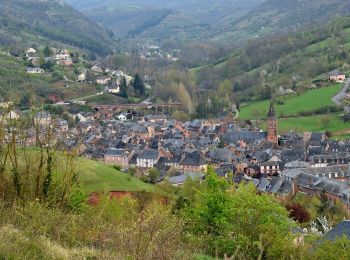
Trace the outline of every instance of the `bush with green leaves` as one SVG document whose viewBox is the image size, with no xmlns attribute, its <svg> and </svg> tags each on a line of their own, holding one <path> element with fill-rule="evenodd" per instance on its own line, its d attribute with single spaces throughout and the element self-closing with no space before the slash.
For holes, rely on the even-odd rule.
<svg viewBox="0 0 350 260">
<path fill-rule="evenodd" d="M 269 195 L 258 195 L 254 186 L 248 185 L 242 185 L 237 188 L 231 185 L 224 179 L 218 178 L 211 167 L 206 176 L 206 180 L 198 192 L 200 196 L 196 202 L 187 205 L 180 213 L 185 220 L 186 225 L 189 237 L 195 241 L 205 253 L 213 256 L 218 255 L 222 256 L 225 254 L 232 255 L 234 254 L 247 259 L 255 259 L 260 256 L 268 256 L 272 258 L 283 258 L 289 254 L 293 255 L 293 249 L 292 242 L 293 238 L 291 231 L 295 224 L 288 216 L 287 210 Z"/>
</svg>

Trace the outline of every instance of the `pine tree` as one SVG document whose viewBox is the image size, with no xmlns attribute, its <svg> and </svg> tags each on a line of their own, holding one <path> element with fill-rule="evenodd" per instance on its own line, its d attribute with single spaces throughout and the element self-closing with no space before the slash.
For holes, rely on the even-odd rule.
<svg viewBox="0 0 350 260">
<path fill-rule="evenodd" d="M 123 77 L 120 84 L 120 96 L 127 99 L 128 97 L 128 88 L 127 83 L 125 77 Z"/>
<path fill-rule="evenodd" d="M 52 52 L 50 48 L 46 45 L 44 49 L 43 48 L 43 53 L 45 57 L 50 57 L 52 54 Z"/>
<path fill-rule="evenodd" d="M 141 78 L 138 74 L 136 74 L 134 79 L 133 86 L 135 90 L 136 93 L 141 96 L 144 96 L 145 92 L 145 87 L 144 83 Z"/>
</svg>

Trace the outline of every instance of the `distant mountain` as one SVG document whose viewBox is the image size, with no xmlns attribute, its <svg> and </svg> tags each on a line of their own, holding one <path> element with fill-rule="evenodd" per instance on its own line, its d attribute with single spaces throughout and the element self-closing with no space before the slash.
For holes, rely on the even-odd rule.
<svg viewBox="0 0 350 260">
<path fill-rule="evenodd" d="M 221 29 L 222 25 L 241 17 L 258 4 L 262 3 L 265 0 L 203 0 L 199 1 L 195 0 L 177 0 L 173 1 L 155 0 L 108 0 L 104 1 L 94 0 L 67 0 L 65 1 L 91 18 L 97 21 L 112 30 L 118 38 L 132 38 L 136 37 L 141 38 L 151 38 L 156 39 L 173 38 L 177 39 L 198 38 L 202 39 L 207 38 L 212 34 Z"/>
<path fill-rule="evenodd" d="M 333 19 L 337 15 L 348 15 L 350 12 L 350 1 L 338 0 L 266 0 L 266 1 L 256 6 L 241 18 L 235 21 L 233 31 L 242 31 L 248 34 L 260 35 L 269 32 L 284 32 L 288 30 L 323 22 L 327 22 Z"/>
<path fill-rule="evenodd" d="M 113 44 L 112 33 L 104 29 L 95 22 L 87 18 L 82 14 L 61 1 L 55 0 L 0 0 L 0 45 L 24 45 L 50 43 L 55 42 L 66 45 L 72 46 L 90 51 L 100 55 L 105 55 L 111 52 Z"/>
<path fill-rule="evenodd" d="M 83 13 L 112 30 L 118 38 L 149 38 L 158 40 L 170 38 L 180 40 L 189 39 L 213 40 L 221 43 L 226 42 L 230 43 L 244 40 L 273 32 L 282 32 L 330 20 L 337 14 L 344 15 L 350 13 L 350 1 L 338 0 L 213 0 L 174 0 L 170 1 L 158 0 L 65 0 Z"/>
</svg>

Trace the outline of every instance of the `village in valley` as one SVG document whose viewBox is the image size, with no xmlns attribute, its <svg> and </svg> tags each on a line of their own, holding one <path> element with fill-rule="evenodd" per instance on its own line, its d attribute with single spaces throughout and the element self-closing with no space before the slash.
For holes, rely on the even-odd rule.
<svg viewBox="0 0 350 260">
<path fill-rule="evenodd" d="M 272 259 L 321 260 L 350 259 L 350 1 L 336 0 L 281 1 L 271 0 L 203 0 L 199 1 L 129 0 L 0 0 L 0 259 L 51 259 L 220 260 L 265 260 Z"/>
<path fill-rule="evenodd" d="M 27 136 L 21 145 L 36 146 L 40 138 L 44 139 L 48 131 L 53 131 L 55 147 L 61 150 L 76 150 L 79 156 L 113 165 L 126 174 L 131 174 L 148 183 L 168 183 L 174 186 L 181 186 L 189 179 L 200 181 L 204 179 L 208 166 L 212 166 L 219 177 L 225 178 L 235 183 L 252 183 L 259 192 L 272 194 L 282 201 L 301 192 L 310 196 L 314 196 L 323 194 L 334 203 L 339 203 L 346 212 L 350 215 L 350 170 L 349 163 L 350 141 L 330 139 L 326 132 L 290 132 L 279 134 L 279 121 L 272 101 L 266 115 L 266 129 L 261 129 L 246 121 L 242 122 L 228 115 L 215 119 L 195 119 L 188 121 L 180 121 L 172 118 L 172 111 L 181 110 L 181 103 L 168 103 L 158 104 L 149 102 L 102 105 L 87 105 L 83 98 L 75 101 L 67 101 L 59 100 L 52 104 L 66 111 L 63 118 L 42 109 L 37 111 L 33 118 L 36 127 L 26 130 Z M 110 94 L 119 94 L 121 81 L 125 81 L 127 85 L 131 85 L 134 78 L 120 71 L 112 71 L 92 64 L 91 71 L 95 74 L 97 84 L 105 86 L 105 91 Z M 25 115 L 10 103 L 2 103 L 3 118 L 7 120 L 19 119 Z M 67 52 L 58 50 L 52 58 L 58 65 L 69 66 L 73 65 L 73 57 Z M 346 82 L 346 77 L 338 71 L 332 71 L 329 75 L 330 80 L 340 83 Z M 37 59 L 36 50 L 30 48 L 25 53 L 26 59 L 36 66 Z M 44 69 L 32 66 L 27 68 L 27 72 L 37 74 L 45 73 Z M 76 77 L 78 82 L 87 81 L 86 76 L 83 72 Z M 346 90 L 341 97 L 346 98 Z"/>
<path fill-rule="evenodd" d="M 59 141 L 65 147 L 73 147 L 79 144 L 80 155 L 95 160 L 103 161 L 109 164 L 117 166 L 126 173 L 131 169 L 140 177 L 152 183 L 167 182 L 175 186 L 181 185 L 189 179 L 200 180 L 205 178 L 205 173 L 209 165 L 213 166 L 219 177 L 230 179 L 236 183 L 252 183 L 256 186 L 258 191 L 272 194 L 282 200 L 295 194 L 300 191 L 312 196 L 325 192 L 326 196 L 334 202 L 340 202 L 346 211 L 350 213 L 350 191 L 349 186 L 350 174 L 349 161 L 350 141 L 339 141 L 328 139 L 326 133 L 318 132 L 308 132 L 302 133 L 290 132 L 280 136 L 278 132 L 278 119 L 275 113 L 273 103 L 267 114 L 267 131 L 239 125 L 231 118 L 219 118 L 215 120 L 197 120 L 182 122 L 172 119 L 169 115 L 159 114 L 144 115 L 134 120 L 127 120 L 126 117 L 114 116 L 120 114 L 112 110 L 100 110 L 93 113 L 78 113 L 79 123 L 76 128 L 63 130 L 58 128 L 61 137 Z M 45 122 L 50 122 L 51 118 L 47 115 Z"/>
</svg>

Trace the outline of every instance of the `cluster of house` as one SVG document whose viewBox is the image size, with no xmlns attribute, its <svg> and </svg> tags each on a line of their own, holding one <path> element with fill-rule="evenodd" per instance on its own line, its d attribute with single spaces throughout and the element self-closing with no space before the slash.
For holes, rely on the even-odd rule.
<svg viewBox="0 0 350 260">
<path fill-rule="evenodd" d="M 33 115 L 28 112 L 23 112 L 19 109 L 13 108 L 13 104 L 9 102 L 0 103 L 0 119 L 2 123 L 2 127 L 6 129 L 6 133 L 11 136 L 14 129 L 11 124 L 7 124 L 13 120 L 19 120 L 25 118 L 30 117 L 33 124 L 28 124 L 27 128 L 21 129 L 26 132 L 17 137 L 17 141 L 19 145 L 28 146 L 34 146 L 38 144 L 38 142 L 46 142 L 48 137 L 48 129 L 53 130 L 49 132 L 55 133 L 50 141 L 51 144 L 59 143 L 60 139 L 66 138 L 66 135 L 69 134 L 69 126 L 68 121 L 62 118 L 56 117 L 45 111 L 39 111 Z M 7 139 L 8 137 L 4 138 Z"/>
<path fill-rule="evenodd" d="M 90 64 L 91 68 L 87 69 L 87 68 L 80 72 L 76 79 L 77 82 L 85 82 L 89 81 L 92 82 L 92 79 L 88 78 L 88 70 L 93 74 L 97 84 L 105 86 L 105 92 L 113 94 L 118 94 L 120 91 L 120 87 L 124 80 L 125 80 L 126 85 L 130 85 L 133 79 L 133 77 L 127 74 L 120 70 L 112 70 L 108 68 L 104 68 L 96 64 Z M 51 48 L 53 54 L 49 57 L 45 57 L 45 62 L 51 61 L 56 64 L 67 67 L 72 66 L 75 62 L 80 61 L 74 59 L 68 50 L 63 50 Z M 40 59 L 38 51 L 33 48 L 30 48 L 24 52 L 24 59 L 32 64 L 26 68 L 26 72 L 30 74 L 41 74 L 46 72 L 40 65 Z M 19 56 L 18 52 L 12 55 Z M 85 62 L 85 60 L 80 60 Z"/>
<path fill-rule="evenodd" d="M 100 66 L 95 64 L 91 67 L 91 71 L 94 75 L 96 78 L 96 83 L 100 85 L 105 86 L 105 91 L 112 94 L 118 94 L 120 91 L 120 87 L 123 81 L 125 80 L 126 85 L 130 85 L 133 79 L 133 77 L 127 74 L 120 70 L 112 70 L 108 68 L 103 68 Z M 87 80 L 87 70 L 84 70 L 79 76 L 78 74 L 77 81 L 79 82 L 83 82 Z"/>
<path fill-rule="evenodd" d="M 30 62 L 31 66 L 26 67 L 26 72 L 30 74 L 41 74 L 45 72 L 45 70 L 44 69 L 40 67 L 40 59 L 39 54 L 37 50 L 33 48 L 29 48 L 29 49 L 25 51 L 25 60 L 29 62 Z M 68 50 L 63 50 L 54 48 L 50 50 L 52 50 L 54 54 L 50 57 L 45 57 L 45 62 L 51 61 L 59 65 L 66 66 L 70 66 L 74 64 L 73 59 Z"/>
<path fill-rule="evenodd" d="M 278 136 L 277 123 L 272 106 L 269 112 L 268 131 L 265 132 L 239 128 L 229 120 L 217 120 L 213 121 L 197 120 L 183 123 L 169 118 L 163 115 L 152 115 L 144 116 L 140 121 L 120 121 L 114 112 L 103 111 L 92 113 L 79 113 L 75 115 L 79 122 L 77 126 L 69 131 L 73 136 L 79 136 L 81 142 L 79 150 L 83 156 L 111 164 L 120 166 L 125 169 L 135 167 L 143 174 L 147 174 L 147 170 L 151 168 L 157 168 L 160 173 L 159 181 L 167 180 L 174 185 L 181 185 L 188 178 L 203 178 L 209 164 L 214 166 L 218 174 L 223 177 L 233 176 L 235 182 L 253 182 L 259 190 L 272 193 L 279 197 L 287 196 L 300 190 L 304 192 L 316 193 L 325 191 L 330 197 L 349 201 L 350 195 L 348 188 L 350 177 L 348 154 L 350 150 L 350 142 L 327 140 L 325 133 L 306 133 L 302 135 L 292 132 L 286 135 Z M 67 146 L 73 146 L 78 143 L 66 137 L 62 142 Z"/>
<path fill-rule="evenodd" d="M 267 122 L 268 128 L 266 132 L 249 129 L 238 128 L 231 120 L 224 119 L 211 121 L 203 120 L 197 120 L 182 123 L 162 115 L 151 115 L 145 116 L 139 121 L 129 121 L 123 122 L 113 119 L 113 115 L 91 114 L 89 120 L 82 119 L 80 128 L 84 135 L 82 155 L 124 168 L 136 167 L 141 174 L 147 174 L 148 169 L 157 168 L 160 173 L 159 181 L 167 181 L 175 186 L 182 185 L 188 178 L 195 179 L 202 179 L 209 165 L 213 166 L 220 177 L 232 178 L 236 183 L 245 182 L 252 182 L 259 191 L 273 194 L 282 199 L 301 191 L 311 196 L 323 193 L 333 201 L 342 202 L 346 209 L 350 210 L 350 173 L 349 162 L 350 142 L 342 141 L 328 140 L 325 133 L 308 133 L 300 134 L 293 132 L 279 136 L 277 130 L 277 118 L 271 105 Z M 96 116 L 105 121 L 104 127 L 94 120 Z"/>
<path fill-rule="evenodd" d="M 68 50 L 58 50 L 56 51 L 55 52 L 54 59 L 56 63 L 57 64 L 63 66 L 69 67 L 70 66 L 74 64 L 73 59 Z"/>
<path fill-rule="evenodd" d="M 132 167 L 137 169 L 138 174 L 147 175 L 150 168 L 156 168 L 159 172 L 159 182 L 166 181 L 175 186 L 181 185 L 188 179 L 203 179 L 209 165 L 213 166 L 220 177 L 230 178 L 237 183 L 253 183 L 259 191 L 273 194 L 278 198 L 283 199 L 300 192 L 311 196 L 325 194 L 332 202 L 340 202 L 350 214 L 350 170 L 349 165 L 350 141 L 338 141 L 328 139 L 325 133 L 302 133 L 291 132 L 284 135 L 278 135 L 277 128 L 278 124 L 273 105 L 270 106 L 267 122 L 267 131 L 240 127 L 230 119 L 224 118 L 213 120 L 197 120 L 182 122 L 172 119 L 165 115 L 146 115 L 137 120 L 122 121 L 118 120 L 118 114 L 113 111 L 80 112 L 69 116 L 75 117 L 77 123 L 70 129 L 66 120 L 51 117 L 48 112 L 38 112 L 35 117 L 35 122 L 44 128 L 51 124 L 58 134 L 57 141 L 64 149 L 78 149 L 80 155 L 114 165 L 118 165 L 125 170 Z M 34 144 L 37 137 L 34 133 L 26 139 L 29 145 Z"/>
<path fill-rule="evenodd" d="M 164 59 L 171 62 L 175 62 L 179 60 L 179 59 L 173 56 L 172 54 L 162 51 L 160 47 L 156 45 L 146 44 L 145 44 L 141 46 L 139 50 L 139 55 L 141 59 L 153 60 L 156 59 Z M 174 50 L 177 51 L 181 51 L 179 50 Z"/>
</svg>

